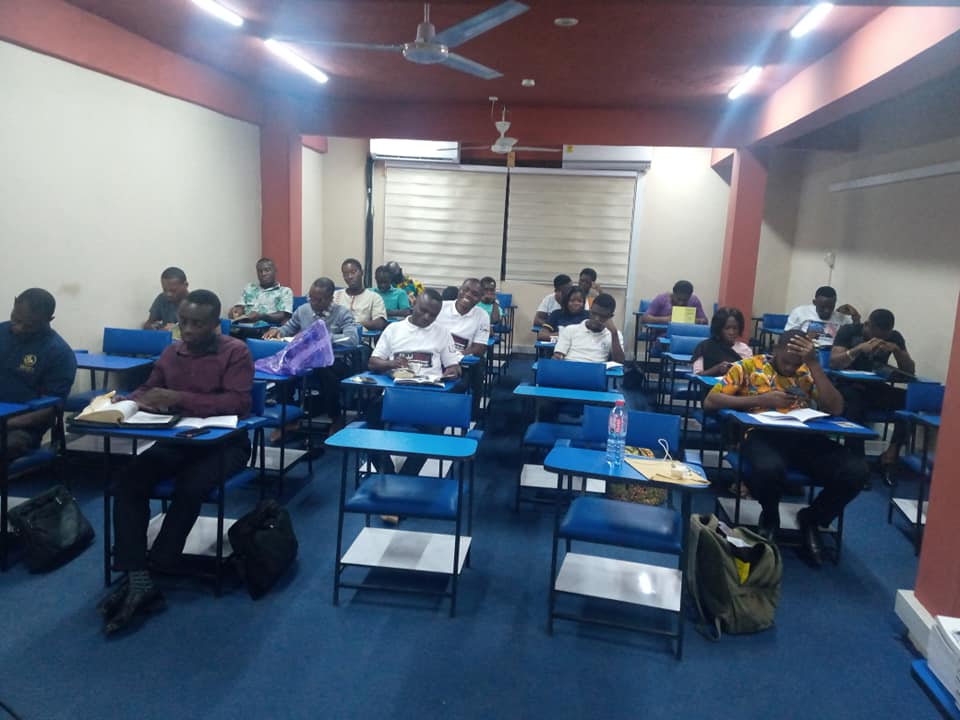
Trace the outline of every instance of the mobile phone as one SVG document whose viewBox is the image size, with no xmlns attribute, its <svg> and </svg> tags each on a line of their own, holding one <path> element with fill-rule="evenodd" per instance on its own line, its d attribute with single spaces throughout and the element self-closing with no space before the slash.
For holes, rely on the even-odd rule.
<svg viewBox="0 0 960 720">
<path fill-rule="evenodd" d="M 202 435 L 207 434 L 210 432 L 209 428 L 189 428 L 176 433 L 176 437 L 181 438 L 193 438 Z"/>
<path fill-rule="evenodd" d="M 785 393 L 792 396 L 806 398 L 807 396 L 805 392 L 799 387 L 795 386 L 790 386 L 784 390 Z"/>
</svg>

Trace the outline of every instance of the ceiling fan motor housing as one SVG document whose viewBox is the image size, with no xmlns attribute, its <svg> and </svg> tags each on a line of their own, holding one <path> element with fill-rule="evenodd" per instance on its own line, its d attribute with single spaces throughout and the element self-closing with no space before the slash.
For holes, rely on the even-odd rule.
<svg viewBox="0 0 960 720">
<path fill-rule="evenodd" d="M 448 46 L 434 41 L 435 33 L 435 28 L 432 23 L 424 22 L 418 25 L 415 41 L 403 45 L 402 55 L 409 61 L 420 64 L 433 64 L 443 62 L 449 54 Z"/>
</svg>

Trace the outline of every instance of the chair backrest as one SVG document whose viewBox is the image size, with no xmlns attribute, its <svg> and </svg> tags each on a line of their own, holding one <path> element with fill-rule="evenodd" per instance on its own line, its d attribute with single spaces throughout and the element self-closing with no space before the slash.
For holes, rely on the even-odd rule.
<svg viewBox="0 0 960 720">
<path fill-rule="evenodd" d="M 644 313 L 648 310 L 652 300 L 648 300 L 640 299 L 639 305 L 638 312 Z"/>
<path fill-rule="evenodd" d="M 710 331 L 709 325 L 705 325 L 693 323 L 679 323 L 669 322 L 667 330 L 667 336 L 672 337 L 675 335 L 704 338 L 709 337 Z"/>
<path fill-rule="evenodd" d="M 108 354 L 138 356 L 150 356 L 159 355 L 172 341 L 172 335 L 171 331 L 113 328 L 104 328 L 103 345 L 103 352 Z"/>
<path fill-rule="evenodd" d="M 384 390 L 381 417 L 384 422 L 420 425 L 427 425 L 468 429 L 471 421 L 472 396 L 468 394 L 393 387 Z"/>
<path fill-rule="evenodd" d="M 817 352 L 818 352 L 819 362 L 822 367 L 826 369 L 830 367 L 830 363 L 831 347 L 825 347 L 823 348 L 819 348 Z"/>
<path fill-rule="evenodd" d="M 690 355 L 699 344 L 704 341 L 704 337 L 697 336 L 674 335 L 670 337 L 669 352 L 675 354 L 679 354 Z"/>
<path fill-rule="evenodd" d="M 653 451 L 657 457 L 663 457 L 663 450 L 657 441 L 662 438 L 666 441 L 674 458 L 680 459 L 681 416 L 641 411 L 629 411 L 626 444 L 631 446 L 647 448 Z M 589 443 L 602 443 L 606 441 L 608 430 L 609 407 L 597 406 L 585 406 L 582 420 L 582 441 Z"/>
<path fill-rule="evenodd" d="M 566 360 L 540 359 L 536 375 L 537 385 L 568 388 L 574 389 L 603 391 L 607 388 L 606 368 L 604 363 L 579 362 Z"/>
<path fill-rule="evenodd" d="M 252 384 L 251 395 L 251 414 L 255 416 L 263 416 L 266 405 L 267 383 L 263 381 L 256 381 Z"/>
<path fill-rule="evenodd" d="M 785 314 L 775 314 L 765 313 L 762 317 L 762 328 L 767 331 L 772 330 L 783 330 L 785 326 L 789 316 Z"/>
<path fill-rule="evenodd" d="M 308 302 L 308 296 L 293 296 L 293 302 L 292 308 L 294 312 L 295 311 L 302 306 Z"/>
<path fill-rule="evenodd" d="M 254 360 L 258 360 L 262 358 L 274 355 L 281 351 L 285 347 L 284 343 L 276 341 L 256 339 L 247 339 L 246 342 L 249 349 Z"/>
<path fill-rule="evenodd" d="M 508 308 L 512 306 L 512 293 L 501 293 L 497 292 L 496 295 L 497 301 L 501 308 L 502 309 Z"/>
<path fill-rule="evenodd" d="M 228 318 L 221 318 L 220 323 L 220 330 L 222 335 L 230 335 L 232 326 L 232 321 Z"/>
<path fill-rule="evenodd" d="M 936 414 L 941 412 L 945 390 L 944 386 L 938 383 L 926 382 L 914 382 L 907 385 L 906 394 L 905 409 L 912 412 L 923 412 Z"/>
</svg>

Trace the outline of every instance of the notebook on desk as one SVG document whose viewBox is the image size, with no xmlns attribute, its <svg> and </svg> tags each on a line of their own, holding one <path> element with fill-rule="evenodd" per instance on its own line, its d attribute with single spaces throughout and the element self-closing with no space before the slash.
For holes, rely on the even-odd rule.
<svg viewBox="0 0 960 720">
<path fill-rule="evenodd" d="M 673 306 L 671 313 L 671 322 L 678 323 L 686 323 L 691 324 L 696 322 L 696 307 L 691 307 Z"/>
</svg>

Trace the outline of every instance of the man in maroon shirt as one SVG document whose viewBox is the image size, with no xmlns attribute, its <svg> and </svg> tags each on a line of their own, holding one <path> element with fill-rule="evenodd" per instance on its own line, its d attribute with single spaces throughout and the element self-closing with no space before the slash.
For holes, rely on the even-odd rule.
<svg viewBox="0 0 960 720">
<path fill-rule="evenodd" d="M 149 566 L 161 570 L 175 566 L 188 534 L 199 514 L 202 501 L 219 481 L 221 470 L 229 477 L 245 466 L 251 453 L 247 434 L 240 434 L 224 446 L 210 447 L 198 444 L 158 444 L 135 458 L 117 484 L 114 506 L 115 536 L 115 568 L 127 572 L 127 580 L 98 606 L 105 617 L 104 632 L 110 634 L 130 627 L 134 620 L 164 607 L 164 597 L 154 585 L 148 569 L 147 530 L 150 514 L 149 500 L 152 488 L 163 478 L 175 477 L 175 489 L 160 531 L 150 551 Z M 178 309 L 182 341 L 169 346 L 158 360 L 148 380 L 128 397 L 145 410 L 186 416 L 247 415 L 250 411 L 254 369 L 251 355 L 244 342 L 217 333 L 221 304 L 215 293 L 199 289 L 188 294 Z"/>
</svg>

